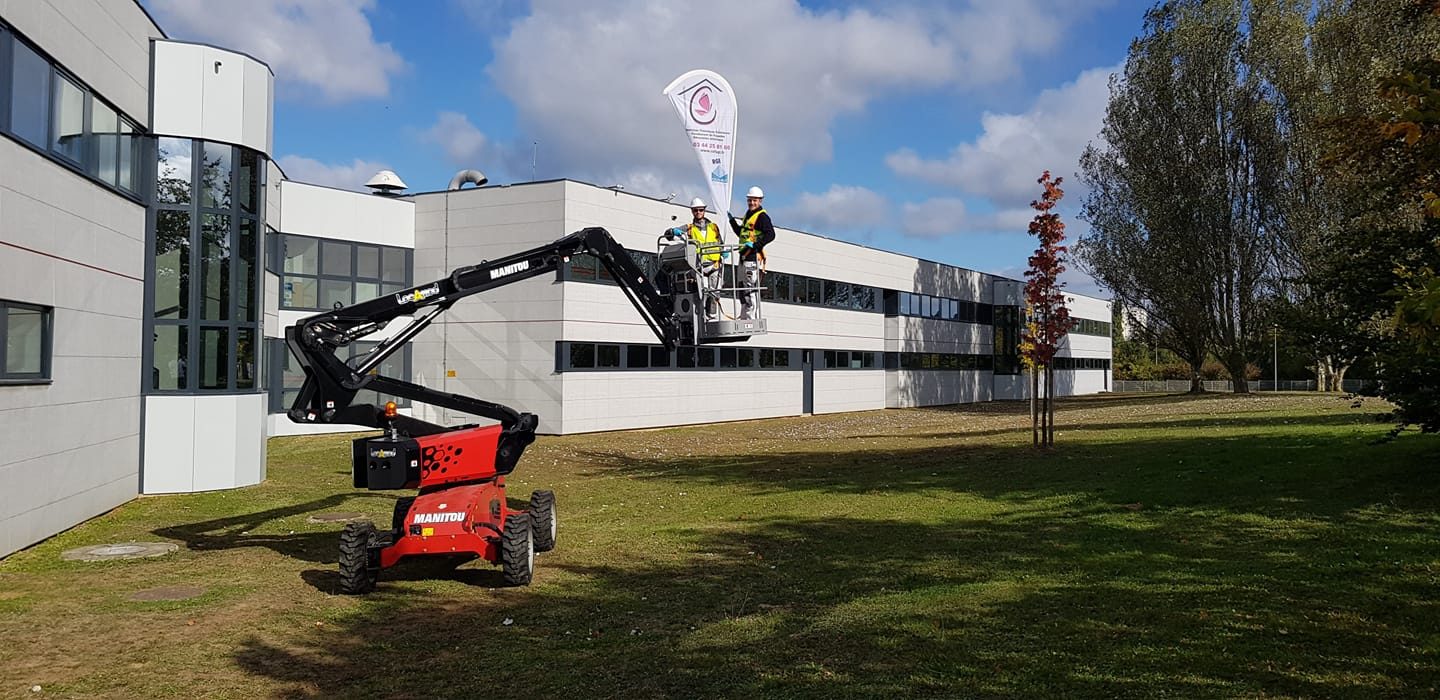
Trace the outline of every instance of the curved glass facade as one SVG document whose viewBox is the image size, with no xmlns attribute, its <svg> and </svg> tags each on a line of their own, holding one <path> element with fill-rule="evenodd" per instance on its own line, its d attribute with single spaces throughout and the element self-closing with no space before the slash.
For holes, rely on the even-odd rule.
<svg viewBox="0 0 1440 700">
<path fill-rule="evenodd" d="M 147 393 L 252 393 L 260 390 L 259 348 L 262 341 L 260 295 L 266 157 L 245 147 L 193 139 L 161 137 L 155 140 L 156 154 L 148 236 L 147 327 L 152 331 L 145 362 L 151 373 L 146 383 Z"/>
</svg>

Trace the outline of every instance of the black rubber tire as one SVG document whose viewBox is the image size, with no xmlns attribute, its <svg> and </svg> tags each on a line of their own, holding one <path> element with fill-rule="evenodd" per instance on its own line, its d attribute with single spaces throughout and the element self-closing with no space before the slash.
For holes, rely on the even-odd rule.
<svg viewBox="0 0 1440 700">
<path fill-rule="evenodd" d="M 396 533 L 397 540 L 406 534 L 403 530 L 404 520 L 416 498 L 412 496 L 399 498 L 395 503 L 392 518 L 392 528 Z"/>
<path fill-rule="evenodd" d="M 513 513 L 506 518 L 501 539 L 501 560 L 504 583 L 509 586 L 528 586 L 532 580 L 535 547 L 528 513 Z"/>
<path fill-rule="evenodd" d="M 552 491 L 544 490 L 532 492 L 529 503 L 529 512 L 534 545 L 536 552 L 547 552 L 553 550 L 555 546 L 557 525 L 555 502 L 555 495 Z"/>
<path fill-rule="evenodd" d="M 378 567 L 374 565 L 372 557 L 372 543 L 377 532 L 373 523 L 368 521 L 348 522 L 341 532 L 339 565 L 340 583 L 340 592 L 349 595 L 363 594 L 374 590 L 378 573 Z"/>
</svg>

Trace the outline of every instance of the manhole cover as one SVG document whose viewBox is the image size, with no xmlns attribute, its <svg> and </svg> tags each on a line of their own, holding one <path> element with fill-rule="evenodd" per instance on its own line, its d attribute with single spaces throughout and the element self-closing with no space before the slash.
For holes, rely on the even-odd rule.
<svg viewBox="0 0 1440 700">
<path fill-rule="evenodd" d="M 345 522 L 363 520 L 367 518 L 364 514 L 344 512 L 336 512 L 334 513 L 320 513 L 308 517 L 308 521 L 314 523 L 322 523 Z"/>
<path fill-rule="evenodd" d="M 206 589 L 196 586 L 179 585 L 160 587 L 138 591 L 130 596 L 129 600 L 142 602 L 165 601 L 177 601 L 191 599 L 204 594 Z"/>
<path fill-rule="evenodd" d="M 132 559 L 162 556 L 176 551 L 178 547 L 174 543 L 144 542 L 128 542 L 82 547 L 69 550 L 62 553 L 62 559 L 70 561 L 101 561 L 117 559 Z"/>
</svg>

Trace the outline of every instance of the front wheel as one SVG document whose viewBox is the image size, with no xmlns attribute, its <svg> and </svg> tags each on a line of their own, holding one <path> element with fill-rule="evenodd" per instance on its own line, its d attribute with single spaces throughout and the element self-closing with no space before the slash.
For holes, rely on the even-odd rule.
<svg viewBox="0 0 1440 700">
<path fill-rule="evenodd" d="M 556 542 L 557 522 L 555 503 L 555 495 L 552 491 L 542 490 L 533 492 L 530 498 L 528 511 L 530 518 L 535 550 L 539 552 L 547 552 L 553 550 Z"/>
<path fill-rule="evenodd" d="M 535 548 L 529 513 L 513 513 L 506 518 L 501 539 L 501 559 L 503 578 L 506 585 L 513 586 L 528 586 L 532 579 Z"/>
<path fill-rule="evenodd" d="M 374 524 L 368 521 L 347 523 L 341 533 L 339 565 L 340 581 L 340 592 L 351 595 L 368 593 L 374 589 L 378 575 L 378 564 L 372 555 L 372 546 L 377 532 Z"/>
</svg>

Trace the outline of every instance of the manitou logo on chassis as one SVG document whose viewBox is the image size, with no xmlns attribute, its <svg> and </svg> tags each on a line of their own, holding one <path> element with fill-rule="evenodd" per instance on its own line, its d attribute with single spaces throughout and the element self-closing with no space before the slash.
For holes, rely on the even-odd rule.
<svg viewBox="0 0 1440 700">
<path fill-rule="evenodd" d="M 428 524 L 454 522 L 462 522 L 465 518 L 464 512 L 447 512 L 445 513 L 421 513 L 414 515 L 413 524 Z"/>
<path fill-rule="evenodd" d="M 490 279 L 493 280 L 527 270 L 531 267 L 529 261 L 521 261 L 490 270 Z"/>
</svg>

